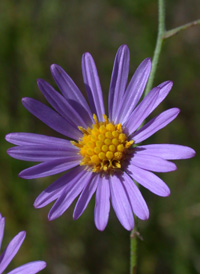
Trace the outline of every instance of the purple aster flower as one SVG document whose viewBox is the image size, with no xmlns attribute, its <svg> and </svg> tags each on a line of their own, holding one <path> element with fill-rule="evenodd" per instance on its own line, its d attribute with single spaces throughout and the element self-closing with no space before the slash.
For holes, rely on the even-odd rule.
<svg viewBox="0 0 200 274">
<path fill-rule="evenodd" d="M 64 139 L 29 133 L 11 133 L 6 136 L 6 140 L 16 145 L 8 150 L 8 154 L 14 158 L 27 161 L 42 162 L 20 172 L 19 176 L 26 179 L 32 179 L 52 175 L 66 171 L 68 171 L 40 194 L 35 201 L 34 206 L 40 208 L 55 201 L 48 215 L 49 220 L 54 220 L 63 214 L 78 196 L 73 215 L 74 219 L 79 218 L 86 208 L 94 193 L 96 193 L 94 216 L 95 225 L 100 230 L 104 230 L 107 224 L 110 210 L 110 201 L 121 224 L 128 230 L 134 229 L 134 214 L 143 221 L 149 217 L 149 211 L 145 201 L 135 182 L 141 185 L 157 195 L 165 197 L 170 194 L 169 188 L 154 172 L 168 172 L 176 170 L 176 165 L 171 160 L 191 158 L 195 155 L 194 150 L 186 146 L 166 144 L 137 145 L 164 127 L 176 118 L 179 113 L 179 108 L 171 108 L 156 116 L 140 128 L 143 122 L 164 99 L 172 88 L 172 81 L 167 81 L 152 89 L 140 103 L 140 101 L 151 70 L 151 62 L 148 57 L 140 64 L 128 85 L 127 84 L 129 69 L 129 48 L 123 44 L 118 50 L 115 58 L 108 97 L 108 116 L 105 115 L 105 110 L 101 87 L 96 67 L 93 58 L 89 53 L 85 53 L 82 58 L 82 65 L 83 77 L 88 97 L 89 105 L 78 88 L 69 76 L 60 66 L 54 64 L 50 67 L 52 75 L 61 93 L 59 93 L 44 80 L 38 79 L 39 88 L 53 109 L 31 98 L 24 98 L 22 102 L 25 108 L 48 126 L 65 136 Z"/>
<path fill-rule="evenodd" d="M 5 270 L 16 254 L 21 246 L 24 240 L 26 235 L 26 231 L 21 231 L 12 239 L 6 248 L 0 256 L 0 274 Z M 37 273 L 46 267 L 46 263 L 43 261 L 35 261 L 23 265 L 9 272 L 8 274 L 32 274 Z M 0 213 L 0 249 L 2 243 L 4 232 L 5 222 L 5 218 L 3 218 Z"/>
</svg>

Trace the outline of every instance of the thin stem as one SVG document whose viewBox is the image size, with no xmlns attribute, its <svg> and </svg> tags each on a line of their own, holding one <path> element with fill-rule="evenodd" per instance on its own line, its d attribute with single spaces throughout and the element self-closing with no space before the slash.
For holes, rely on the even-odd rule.
<svg viewBox="0 0 200 274">
<path fill-rule="evenodd" d="M 158 63 L 163 43 L 164 40 L 175 35 L 181 31 L 185 30 L 191 27 L 198 25 L 200 25 L 200 19 L 194 21 L 178 27 L 172 29 L 167 31 L 165 29 L 165 15 L 164 0 L 158 0 L 159 6 L 158 25 L 158 33 L 156 45 L 152 62 L 152 68 L 151 72 L 147 85 L 144 95 L 145 97 L 151 89 L 152 88 Z"/>
<path fill-rule="evenodd" d="M 136 270 L 137 258 L 137 232 L 135 227 L 131 232 L 130 235 L 130 274 L 136 274 Z"/>
<path fill-rule="evenodd" d="M 200 24 L 200 19 L 194 21 L 181 26 L 177 27 L 165 32 L 163 36 L 163 39 L 166 39 L 175 35 L 180 32 L 180 31 L 185 30 L 189 28 L 197 25 Z"/>
<path fill-rule="evenodd" d="M 152 62 L 152 69 L 144 96 L 149 92 L 153 84 L 154 79 L 161 50 L 163 41 L 163 34 L 165 30 L 165 19 L 164 4 L 164 0 L 158 0 L 159 7 L 158 10 L 158 33 L 156 45 Z M 137 253 L 137 235 L 138 233 L 135 226 L 130 235 L 130 274 L 136 274 Z"/>
<path fill-rule="evenodd" d="M 152 67 L 151 72 L 144 95 L 145 97 L 152 88 L 159 59 L 163 43 L 164 40 L 176 34 L 181 31 L 189 28 L 198 24 L 200 24 L 200 19 L 192 22 L 167 31 L 165 29 L 165 13 L 164 0 L 158 0 L 158 32 L 156 44 L 152 61 Z M 136 226 L 132 231 L 130 235 L 130 274 L 136 274 L 137 252 L 137 236 L 139 235 L 137 231 Z"/>
<path fill-rule="evenodd" d="M 158 33 L 156 45 L 152 62 L 152 68 L 148 83 L 145 91 L 144 96 L 149 92 L 153 84 L 154 79 L 161 50 L 163 41 L 163 34 L 165 30 L 165 19 L 164 4 L 164 0 L 158 0 L 159 7 L 158 10 Z M 136 228 L 134 228 L 131 233 L 130 238 L 130 274 L 136 274 L 137 250 L 137 236 L 138 232 L 137 232 Z"/>
<path fill-rule="evenodd" d="M 165 13 L 164 4 L 164 0 L 158 0 L 158 33 L 156 45 L 152 62 L 152 67 L 151 72 L 147 85 L 144 95 L 145 97 L 151 89 L 152 87 L 155 76 L 155 74 L 157 67 L 160 54 L 162 48 L 163 40 L 163 36 L 165 32 Z"/>
</svg>

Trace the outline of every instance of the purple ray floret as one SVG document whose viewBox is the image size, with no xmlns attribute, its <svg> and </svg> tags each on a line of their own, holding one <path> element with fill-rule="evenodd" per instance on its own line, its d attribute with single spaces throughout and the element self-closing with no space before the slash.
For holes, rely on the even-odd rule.
<svg viewBox="0 0 200 274">
<path fill-rule="evenodd" d="M 26 235 L 26 231 L 21 231 L 13 238 L 5 249 L 0 256 L 0 274 L 4 271 L 15 256 L 18 251 L 20 248 L 24 240 Z M 32 274 L 40 272 L 40 271 L 46 267 L 46 263 L 43 261 L 35 261 L 23 265 L 7 273 L 10 274 L 28 274 L 26 273 Z M 5 222 L 5 218 L 3 218 L 0 213 L 0 250 L 4 233 Z"/>
<path fill-rule="evenodd" d="M 172 81 L 166 81 L 155 87 L 141 100 L 151 69 L 151 61 L 148 57 L 139 65 L 128 84 L 130 53 L 127 45 L 122 45 L 118 50 L 115 58 L 111 78 L 108 99 L 108 111 L 105 110 L 102 90 L 96 66 L 90 53 L 83 54 L 82 63 L 83 82 L 85 86 L 89 104 L 71 78 L 60 66 L 55 64 L 51 65 L 51 73 L 60 91 L 59 92 L 42 79 L 38 79 L 38 86 L 51 107 L 31 98 L 23 98 L 22 102 L 25 108 L 50 128 L 63 135 L 63 138 L 59 138 L 32 133 L 11 133 L 6 136 L 6 140 L 16 146 L 8 149 L 8 153 L 11 157 L 21 160 L 39 163 L 20 172 L 19 176 L 26 179 L 40 178 L 64 172 L 64 174 L 43 191 L 35 200 L 34 207 L 40 208 L 54 202 L 48 216 L 49 220 L 54 220 L 64 213 L 77 197 L 78 198 L 74 209 L 73 218 L 77 219 L 82 215 L 93 196 L 95 195 L 94 219 L 97 229 L 104 230 L 108 222 L 111 204 L 117 217 L 124 228 L 131 231 L 134 226 L 134 215 L 143 220 L 149 219 L 149 209 L 136 183 L 140 184 L 156 195 L 164 197 L 170 195 L 170 188 L 154 172 L 162 173 L 175 171 L 177 167 L 171 160 L 194 158 L 195 152 L 191 147 L 173 144 L 149 144 L 145 145 L 139 144 L 172 122 L 181 111 L 177 108 L 172 108 L 164 111 L 145 123 L 146 119 L 165 98 L 169 93 L 173 85 Z"/>
</svg>

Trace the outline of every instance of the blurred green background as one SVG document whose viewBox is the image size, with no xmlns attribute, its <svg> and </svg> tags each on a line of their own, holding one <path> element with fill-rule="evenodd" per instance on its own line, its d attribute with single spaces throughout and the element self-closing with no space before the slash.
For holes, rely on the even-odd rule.
<svg viewBox="0 0 200 274">
<path fill-rule="evenodd" d="M 152 57 L 157 35 L 157 1 L 153 0 L 87 0 L 81 1 L 41 0 L 29 1 L 0 0 L 0 130 L 1 134 L 0 195 L 0 211 L 6 218 L 6 227 L 3 248 L 7 245 L 10 239 L 21 230 L 27 230 L 27 237 L 22 247 L 9 268 L 15 267 L 28 261 L 40 259 L 47 262 L 49 266 L 41 273 L 58 274 L 113 274 L 129 273 L 129 233 L 123 229 L 112 211 L 110 215 L 109 224 L 104 232 L 99 232 L 95 227 L 93 218 L 94 198 L 79 220 L 73 222 L 72 215 L 74 204 L 61 218 L 49 223 L 47 217 L 50 206 L 37 210 L 32 207 L 34 200 L 44 188 L 54 181 L 57 176 L 28 181 L 18 178 L 17 173 L 32 164 L 12 159 L 5 152 L 10 146 L 4 139 L 5 133 L 17 131 L 39 133 L 55 136 L 59 136 L 27 112 L 21 104 L 21 98 L 28 96 L 45 102 L 36 84 L 36 78 L 44 78 L 55 87 L 49 69 L 50 64 L 56 63 L 62 66 L 74 80 L 83 92 L 84 90 L 81 71 L 81 56 L 86 50 L 92 54 L 97 65 L 106 101 L 114 57 L 118 47 L 124 43 L 129 46 L 131 54 L 130 77 L 141 61 L 147 57 Z M 161 176 L 171 189 L 171 196 L 167 198 L 160 198 L 141 188 L 150 210 L 150 218 L 146 221 L 139 221 L 139 229 L 145 241 L 139 241 L 138 260 L 138 274 L 179 274 L 200 273 L 200 175 L 199 158 L 200 120 L 200 26 L 196 26 L 165 41 L 154 85 L 169 79 L 174 82 L 173 90 L 154 114 L 174 106 L 179 107 L 181 112 L 178 118 L 166 128 L 162 130 L 147 141 L 154 143 L 178 143 L 192 147 L 198 152 L 194 159 L 177 162 L 178 170 Z M 166 23 L 168 29 L 197 19 L 200 13 L 200 0 L 168 0 L 166 4 Z"/>
</svg>

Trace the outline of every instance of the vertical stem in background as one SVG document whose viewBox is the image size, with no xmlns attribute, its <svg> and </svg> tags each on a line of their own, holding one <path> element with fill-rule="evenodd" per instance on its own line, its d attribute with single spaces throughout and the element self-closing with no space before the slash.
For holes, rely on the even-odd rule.
<svg viewBox="0 0 200 274">
<path fill-rule="evenodd" d="M 137 258 L 137 239 L 136 230 L 137 228 L 136 227 L 131 231 L 130 236 L 130 274 L 136 274 L 136 270 Z"/>
<path fill-rule="evenodd" d="M 144 94 L 144 96 L 146 96 L 152 88 L 159 59 L 164 39 L 166 39 L 176 34 L 181 31 L 189 28 L 196 25 L 200 25 L 200 19 L 194 21 L 178 27 L 172 29 L 168 31 L 165 30 L 165 11 L 164 0 L 158 0 L 158 32 L 156 44 L 152 61 L 152 67 L 150 76 Z M 137 228 L 135 225 L 135 228 L 131 231 L 130 238 L 130 274 L 136 274 L 137 254 L 137 239 L 138 231 L 137 233 Z"/>
<path fill-rule="evenodd" d="M 159 57 L 161 52 L 163 41 L 163 36 L 165 32 L 165 15 L 164 4 L 164 0 L 158 0 L 158 33 L 156 45 L 152 62 L 152 68 L 150 76 L 147 85 L 144 95 L 145 97 L 151 89 L 152 87 L 158 63 Z M 135 225 L 135 228 L 131 231 L 130 238 L 130 274 L 136 274 L 137 254 L 137 228 Z"/>
<path fill-rule="evenodd" d="M 165 13 L 164 0 L 158 0 L 158 32 L 156 46 L 154 51 L 154 55 L 152 61 L 152 67 L 151 72 L 147 85 L 144 95 L 145 97 L 151 89 L 152 87 L 155 76 L 155 74 L 157 67 L 160 54 L 162 48 L 163 40 L 163 36 L 165 32 Z"/>
</svg>

